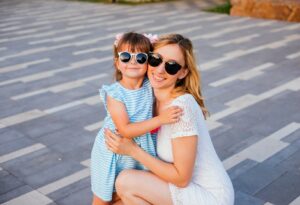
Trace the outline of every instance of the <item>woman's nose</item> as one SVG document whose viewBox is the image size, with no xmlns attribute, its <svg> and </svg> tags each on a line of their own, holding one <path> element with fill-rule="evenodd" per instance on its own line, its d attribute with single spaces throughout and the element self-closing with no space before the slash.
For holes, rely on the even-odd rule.
<svg viewBox="0 0 300 205">
<path fill-rule="evenodd" d="M 157 68 L 156 70 L 158 71 L 156 72 L 163 73 L 165 72 L 164 65 L 165 67 L 164 63 L 161 63 Z"/>
</svg>

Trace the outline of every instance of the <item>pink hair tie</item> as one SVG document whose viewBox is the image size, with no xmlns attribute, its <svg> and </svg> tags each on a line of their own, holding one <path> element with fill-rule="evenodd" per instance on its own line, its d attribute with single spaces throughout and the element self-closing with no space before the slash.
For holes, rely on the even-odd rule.
<svg viewBox="0 0 300 205">
<path fill-rule="evenodd" d="M 120 40 L 123 36 L 123 33 L 120 33 L 116 35 L 115 38 L 114 45 L 117 47 Z"/>
<path fill-rule="evenodd" d="M 151 43 L 152 44 L 158 41 L 158 39 L 159 39 L 157 34 L 148 34 L 144 33 L 143 35 L 149 39 Z M 115 38 L 114 45 L 117 47 L 119 43 L 119 42 L 122 38 L 124 34 L 122 33 L 120 33 L 116 35 Z"/>
<path fill-rule="evenodd" d="M 150 34 L 152 33 L 148 34 L 144 33 L 143 35 L 149 39 L 152 44 L 158 41 L 159 39 L 157 34 Z"/>
</svg>

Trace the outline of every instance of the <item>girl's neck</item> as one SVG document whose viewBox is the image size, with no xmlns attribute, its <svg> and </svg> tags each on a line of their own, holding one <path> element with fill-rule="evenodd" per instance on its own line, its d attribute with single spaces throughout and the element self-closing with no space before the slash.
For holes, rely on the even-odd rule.
<svg viewBox="0 0 300 205">
<path fill-rule="evenodd" d="M 141 88 L 143 83 L 144 78 L 136 78 L 138 79 L 132 78 L 125 78 L 123 77 L 119 82 L 121 85 L 127 89 L 133 90 Z"/>
</svg>

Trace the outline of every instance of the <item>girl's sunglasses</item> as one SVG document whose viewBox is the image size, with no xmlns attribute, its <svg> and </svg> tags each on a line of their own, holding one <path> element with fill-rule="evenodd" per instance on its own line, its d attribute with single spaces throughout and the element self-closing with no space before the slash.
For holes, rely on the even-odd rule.
<svg viewBox="0 0 300 205">
<path fill-rule="evenodd" d="M 169 60 L 171 61 L 165 62 L 165 70 L 168 74 L 173 75 L 174 75 L 183 67 L 175 61 L 173 60 Z M 148 64 L 153 67 L 157 67 L 158 66 L 163 62 L 164 62 L 162 56 L 160 54 L 156 53 L 149 53 L 148 56 Z"/>
<path fill-rule="evenodd" d="M 147 59 L 148 59 L 148 55 L 145 53 L 136 53 L 122 52 L 118 52 L 118 55 L 121 62 L 126 63 L 130 62 L 131 58 L 135 57 L 135 61 L 140 64 L 142 64 L 146 63 Z"/>
</svg>

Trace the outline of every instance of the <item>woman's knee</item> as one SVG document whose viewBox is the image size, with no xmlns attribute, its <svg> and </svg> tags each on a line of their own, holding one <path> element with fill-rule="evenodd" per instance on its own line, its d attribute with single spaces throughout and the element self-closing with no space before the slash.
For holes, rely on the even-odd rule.
<svg viewBox="0 0 300 205">
<path fill-rule="evenodd" d="M 135 171 L 137 170 L 123 170 L 118 176 L 115 183 L 116 190 L 119 196 L 122 197 L 122 195 L 129 194 L 129 193 L 131 190 L 132 186 L 131 186 L 134 179 Z"/>
</svg>

